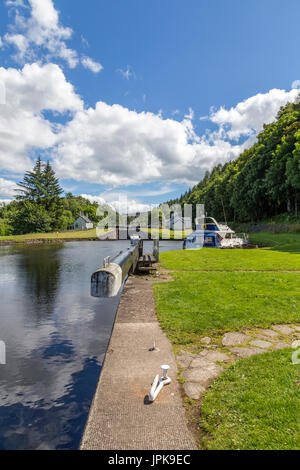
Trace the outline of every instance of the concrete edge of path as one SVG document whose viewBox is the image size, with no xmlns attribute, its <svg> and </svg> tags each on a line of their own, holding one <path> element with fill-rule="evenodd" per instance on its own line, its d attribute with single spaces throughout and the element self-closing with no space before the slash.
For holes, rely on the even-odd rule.
<svg viewBox="0 0 300 470">
<path fill-rule="evenodd" d="M 124 288 L 109 345 L 96 391 L 80 446 L 81 450 L 193 450 L 197 448 L 194 438 L 188 428 L 179 384 L 177 380 L 177 366 L 170 342 L 162 331 L 156 318 L 152 282 L 149 278 L 134 276 L 129 278 Z M 169 364 L 170 370 L 171 384 L 163 388 L 156 401 L 150 405 L 147 399 L 151 384 L 156 374 L 161 374 L 161 364 Z M 154 340 L 156 343 L 157 351 L 150 351 Z"/>
</svg>

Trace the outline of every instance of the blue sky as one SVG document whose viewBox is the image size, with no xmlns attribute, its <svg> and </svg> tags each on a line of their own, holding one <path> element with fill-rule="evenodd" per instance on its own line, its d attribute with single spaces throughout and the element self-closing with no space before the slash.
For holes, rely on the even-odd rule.
<svg viewBox="0 0 300 470">
<path fill-rule="evenodd" d="M 143 209 L 145 204 L 156 204 L 176 196 L 200 180 L 206 170 L 238 156 L 242 150 L 253 143 L 264 122 L 272 122 L 280 106 L 297 97 L 300 77 L 299 49 L 300 39 L 300 4 L 298 0 L 243 0 L 190 0 L 186 2 L 175 0 L 85 0 L 7 0 L 0 3 L 0 82 L 6 91 L 5 104 L 0 104 L 0 199 L 6 200 L 12 197 L 14 184 L 31 165 L 37 153 L 51 160 L 65 190 L 101 201 L 102 197 L 114 204 L 118 194 L 126 195 L 133 209 Z"/>
</svg>

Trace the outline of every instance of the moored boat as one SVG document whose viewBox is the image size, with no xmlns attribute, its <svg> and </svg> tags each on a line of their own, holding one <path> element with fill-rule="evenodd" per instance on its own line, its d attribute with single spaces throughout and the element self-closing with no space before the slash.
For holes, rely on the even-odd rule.
<svg viewBox="0 0 300 470">
<path fill-rule="evenodd" d="M 196 230 L 186 237 L 183 244 L 183 249 L 194 249 L 206 247 L 223 248 L 241 248 L 249 243 L 246 234 L 237 234 L 226 224 L 221 224 L 211 217 L 206 217 L 203 219 L 196 219 Z"/>
</svg>

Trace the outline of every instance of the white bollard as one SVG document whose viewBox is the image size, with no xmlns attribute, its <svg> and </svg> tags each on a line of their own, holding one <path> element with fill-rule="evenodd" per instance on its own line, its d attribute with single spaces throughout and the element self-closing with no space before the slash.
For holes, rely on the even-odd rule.
<svg viewBox="0 0 300 470">
<path fill-rule="evenodd" d="M 167 365 L 162 365 L 161 368 L 163 372 L 163 375 L 160 379 L 158 374 L 156 376 L 150 390 L 149 397 L 149 401 L 153 403 L 164 386 L 170 384 L 171 382 L 171 378 L 169 378 L 167 374 L 170 367 Z"/>
<path fill-rule="evenodd" d="M 163 379 L 169 378 L 167 376 L 168 370 L 171 368 L 167 365 L 162 365 L 161 368 L 163 372 Z"/>
</svg>

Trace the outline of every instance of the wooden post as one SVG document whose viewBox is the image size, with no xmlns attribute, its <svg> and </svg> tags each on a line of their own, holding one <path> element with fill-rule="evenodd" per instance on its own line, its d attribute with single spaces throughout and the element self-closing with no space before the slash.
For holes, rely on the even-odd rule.
<svg viewBox="0 0 300 470">
<path fill-rule="evenodd" d="M 153 242 L 153 256 L 158 264 L 159 260 L 159 239 L 154 239 Z"/>
<path fill-rule="evenodd" d="M 143 240 L 140 240 L 139 243 L 139 258 L 143 257 Z"/>
</svg>

